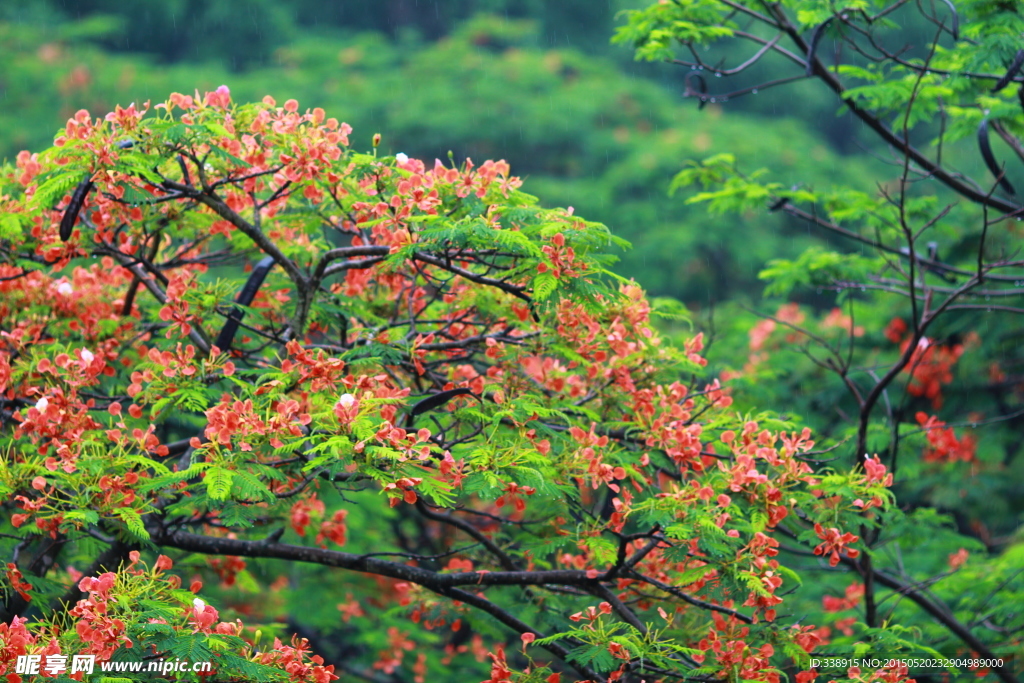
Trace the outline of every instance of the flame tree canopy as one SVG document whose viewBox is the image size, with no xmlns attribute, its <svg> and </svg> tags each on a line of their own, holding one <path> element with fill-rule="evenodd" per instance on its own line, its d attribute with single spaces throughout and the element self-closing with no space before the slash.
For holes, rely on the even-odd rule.
<svg viewBox="0 0 1024 683">
<path fill-rule="evenodd" d="M 327 681 L 350 672 L 376 682 L 400 672 L 460 681 L 673 680 L 680 678 L 779 681 L 785 674 L 812 681 L 808 654 L 829 636 L 813 619 L 786 606 L 802 596 L 801 577 L 784 561 L 872 574 L 859 537 L 902 514 L 891 505 L 891 476 L 876 457 L 845 468 L 815 451 L 811 433 L 763 415 L 738 414 L 717 379 L 705 376 L 701 334 L 675 346 L 657 332 L 651 317 L 679 315 L 669 303 L 652 306 L 639 287 L 610 273 L 612 234 L 568 210 L 540 208 L 503 161 L 451 163 L 355 152 L 347 125 L 292 101 L 236 105 L 225 89 L 117 110 L 100 119 L 78 111 L 47 151 L 21 154 L 0 179 L 0 402 L 4 448 L 0 466 L 4 602 L 0 638 L 0 670 L 14 683 L 18 655 L 96 655 L 100 661 L 163 658 L 213 662 L 216 681 Z M 907 635 L 878 627 L 874 636 L 894 653 Z M 923 590 L 886 574 L 892 588 L 917 601 Z M 902 681 L 906 668 L 863 673 Z"/>
</svg>

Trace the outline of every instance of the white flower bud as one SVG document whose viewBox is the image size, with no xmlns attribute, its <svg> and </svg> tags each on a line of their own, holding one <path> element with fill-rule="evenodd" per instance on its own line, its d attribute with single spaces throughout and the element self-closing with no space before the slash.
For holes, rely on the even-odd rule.
<svg viewBox="0 0 1024 683">
<path fill-rule="evenodd" d="M 406 154 L 400 152 L 395 155 L 396 161 L 400 164 L 404 164 L 408 162 L 409 158 Z"/>
</svg>

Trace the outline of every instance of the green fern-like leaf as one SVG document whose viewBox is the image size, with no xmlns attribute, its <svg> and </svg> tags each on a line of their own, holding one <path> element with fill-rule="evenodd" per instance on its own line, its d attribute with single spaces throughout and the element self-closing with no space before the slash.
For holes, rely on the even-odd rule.
<svg viewBox="0 0 1024 683">
<path fill-rule="evenodd" d="M 141 517 L 137 511 L 131 508 L 124 507 L 117 508 L 114 512 L 126 525 L 131 534 L 140 539 L 146 540 L 150 537 Z"/>
<path fill-rule="evenodd" d="M 224 500 L 228 497 L 235 474 L 235 472 L 227 469 L 214 467 L 208 470 L 204 476 L 204 483 L 209 497 L 214 500 Z"/>
</svg>

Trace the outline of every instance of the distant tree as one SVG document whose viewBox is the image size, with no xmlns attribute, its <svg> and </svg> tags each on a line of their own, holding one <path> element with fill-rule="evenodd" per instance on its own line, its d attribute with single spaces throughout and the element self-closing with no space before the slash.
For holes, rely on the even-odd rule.
<svg viewBox="0 0 1024 683">
<path fill-rule="evenodd" d="M 612 30 L 615 8 L 612 3 L 597 4 L 580 0 L 453 0 L 422 2 L 415 0 L 388 0 L 379 3 L 339 2 L 325 3 L 313 0 L 148 0 L 126 3 L 115 0 L 79 0 L 72 4 L 56 0 L 39 0 L 30 6 L 0 8 L 0 20 L 58 25 L 72 35 L 89 36 L 111 51 L 154 55 L 163 63 L 217 62 L 237 72 L 278 62 L 277 50 L 293 41 L 300 33 L 328 36 L 374 31 L 392 38 L 434 41 L 450 34 L 460 23 L 477 14 L 488 13 L 510 18 L 534 20 L 541 26 L 543 45 L 578 48 L 590 52 L 608 52 L 607 35 Z"/>
</svg>

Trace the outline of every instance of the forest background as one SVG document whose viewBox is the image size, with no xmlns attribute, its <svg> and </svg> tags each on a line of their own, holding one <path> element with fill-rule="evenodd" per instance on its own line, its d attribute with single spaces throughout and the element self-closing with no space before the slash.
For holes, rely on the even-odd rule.
<svg viewBox="0 0 1024 683">
<path fill-rule="evenodd" d="M 382 134 L 382 152 L 402 152 L 417 158 L 505 158 L 546 206 L 573 206 L 633 243 L 616 271 L 639 280 L 650 294 L 672 296 L 699 307 L 759 291 L 757 274 L 769 259 L 794 257 L 817 240 L 803 227 L 767 214 L 717 227 L 710 225 L 705 210 L 668 195 L 668 185 L 685 160 L 738 149 L 753 169 L 771 162 L 786 183 L 812 178 L 841 182 L 868 181 L 864 166 L 872 160 L 858 148 L 850 117 L 838 117 L 826 94 L 799 85 L 782 98 L 750 98 L 698 111 L 695 104 L 682 102 L 683 69 L 635 63 L 630 48 L 610 44 L 618 12 L 645 3 L 514 0 L 433 2 L 339 3 L 331 10 L 312 0 L 124 3 L 102 0 L 68 3 L 48 0 L 19 7 L 5 3 L 0 68 L 4 101 L 0 117 L 0 159 L 51 144 L 55 130 L 77 110 L 108 111 L 117 103 L 160 101 L 169 92 L 202 92 L 227 83 L 236 102 L 261 100 L 264 94 L 322 107 L 350 124 L 366 145 L 374 132 Z"/>
</svg>

